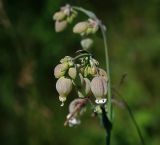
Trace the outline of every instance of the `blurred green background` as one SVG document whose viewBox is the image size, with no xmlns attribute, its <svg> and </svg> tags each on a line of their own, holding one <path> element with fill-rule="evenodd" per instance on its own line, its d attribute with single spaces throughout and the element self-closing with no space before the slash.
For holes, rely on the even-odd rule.
<svg viewBox="0 0 160 145">
<path fill-rule="evenodd" d="M 107 27 L 107 32 L 110 60 L 112 84 L 115 88 L 118 84 L 122 76 L 125 72 L 127 76 L 123 85 L 119 90 L 131 107 L 142 132 L 145 141 L 147 145 L 159 145 L 160 143 L 160 55 L 160 0 L 129 0 L 131 1 L 123 0 L 38 0 L 0 0 L 0 144 L 3 145 L 93 145 L 105 145 L 105 132 L 98 118 L 91 117 L 91 109 L 82 117 L 82 124 L 74 128 L 64 127 L 63 124 L 68 111 L 68 105 L 71 99 L 76 98 L 75 94 L 69 95 L 69 99 L 62 109 L 58 100 L 58 95 L 55 89 L 55 84 L 56 80 L 53 75 L 53 67 L 58 64 L 60 59 L 66 55 L 74 56 L 74 52 L 79 49 L 79 43 L 80 37 L 72 33 L 72 28 L 74 24 L 62 33 L 55 33 L 54 28 L 54 23 L 52 20 L 52 16 L 59 8 L 67 3 L 84 7 L 96 13 L 99 18 L 103 20 Z M 118 107 L 114 105 L 114 127 L 112 137 L 112 145 L 141 145 L 134 126 L 126 110 Z M 104 56 L 103 42 L 99 34 L 94 38 L 95 42 L 93 53 L 100 63 L 101 67 L 105 67 Z M 87 17 L 80 14 L 75 23 Z"/>
</svg>

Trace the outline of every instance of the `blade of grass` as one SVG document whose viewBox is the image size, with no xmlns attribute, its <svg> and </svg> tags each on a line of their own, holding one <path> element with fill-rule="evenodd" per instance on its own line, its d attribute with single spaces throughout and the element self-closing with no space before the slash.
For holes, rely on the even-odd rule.
<svg viewBox="0 0 160 145">
<path fill-rule="evenodd" d="M 142 145 L 146 145 L 142 134 L 139 126 L 134 116 L 133 112 L 131 108 L 127 102 L 121 94 L 115 89 L 114 88 L 114 92 L 121 98 L 122 102 L 124 105 L 124 106 L 128 112 L 129 116 L 130 116 L 131 120 L 135 127 L 138 135 L 141 143 Z"/>
</svg>

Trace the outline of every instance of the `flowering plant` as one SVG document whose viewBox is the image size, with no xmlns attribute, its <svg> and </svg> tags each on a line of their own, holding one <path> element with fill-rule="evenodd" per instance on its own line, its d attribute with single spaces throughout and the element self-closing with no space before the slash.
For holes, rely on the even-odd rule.
<svg viewBox="0 0 160 145">
<path fill-rule="evenodd" d="M 69 108 L 69 113 L 66 118 L 64 125 L 68 125 L 71 127 L 80 124 L 80 116 L 86 111 L 87 104 L 91 104 L 93 109 L 94 113 L 101 117 L 104 127 L 106 131 L 106 144 L 109 145 L 110 141 L 112 126 L 112 106 L 113 98 L 111 92 L 111 85 L 110 72 L 108 52 L 106 38 L 106 28 L 104 24 L 99 20 L 95 14 L 87 10 L 80 7 L 71 6 L 67 4 L 67 5 L 63 7 L 57 12 L 52 16 L 55 21 L 55 31 L 60 32 L 64 30 L 70 24 L 71 24 L 78 14 L 78 12 L 82 12 L 88 16 L 88 19 L 77 23 L 73 28 L 73 33 L 78 34 L 82 37 L 80 43 L 82 49 L 77 51 L 75 57 L 67 56 L 61 59 L 59 64 L 55 67 L 54 72 L 54 76 L 58 79 L 56 83 L 56 88 L 59 95 L 59 99 L 61 103 L 61 106 L 63 106 L 65 101 L 66 101 L 68 96 L 74 87 L 77 93 L 77 98 L 71 101 Z M 99 62 L 93 56 L 90 52 L 90 48 L 92 48 L 94 42 L 95 41 L 88 36 L 98 33 L 96 32 L 100 31 L 102 35 L 104 43 L 105 56 L 106 60 L 106 67 L 107 68 L 103 69 L 99 66 Z M 128 110 L 130 114 L 138 132 L 141 138 L 141 134 L 131 111 L 128 105 L 123 98 L 123 104 Z M 143 138 L 140 139 L 143 141 Z"/>
</svg>

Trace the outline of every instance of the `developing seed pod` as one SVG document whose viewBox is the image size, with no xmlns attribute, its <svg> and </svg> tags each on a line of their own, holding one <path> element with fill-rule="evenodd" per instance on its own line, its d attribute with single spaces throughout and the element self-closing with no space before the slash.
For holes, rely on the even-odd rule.
<svg viewBox="0 0 160 145">
<path fill-rule="evenodd" d="M 91 82 L 91 90 L 94 95 L 96 99 L 95 102 L 98 104 L 104 104 L 105 103 L 107 99 L 105 98 L 107 94 L 107 83 L 105 79 L 101 76 L 97 76 L 93 78 Z"/>
<path fill-rule="evenodd" d="M 58 11 L 60 12 L 56 12 L 53 16 L 53 20 L 60 21 L 62 21 L 66 16 L 66 14 L 62 11 Z"/>
<path fill-rule="evenodd" d="M 65 63 L 61 64 L 59 64 L 55 67 L 54 72 L 54 74 L 55 78 L 59 78 L 65 75 L 67 68 L 68 70 L 68 65 Z"/>
<path fill-rule="evenodd" d="M 84 50 L 87 50 L 92 47 L 93 43 L 93 40 L 89 38 L 87 38 L 82 40 L 81 41 L 81 45 Z"/>
<path fill-rule="evenodd" d="M 69 67 L 68 74 L 72 79 L 75 79 L 77 75 L 77 71 L 75 67 L 71 67 L 70 69 Z"/>
<path fill-rule="evenodd" d="M 78 91 L 78 96 L 81 98 L 87 97 L 91 92 L 91 87 L 90 80 L 88 78 L 84 78 L 83 84 L 82 84 L 80 89 Z"/>
<path fill-rule="evenodd" d="M 56 89 L 59 94 L 59 99 L 62 103 L 61 106 L 63 106 L 65 101 L 66 101 L 66 98 L 71 91 L 72 89 L 72 81 L 70 79 L 63 77 L 62 77 L 58 79 L 56 83 Z"/>
<path fill-rule="evenodd" d="M 64 30 L 67 26 L 67 22 L 65 20 L 63 21 L 56 21 L 55 24 L 55 30 L 56 32 L 60 32 Z"/>
<path fill-rule="evenodd" d="M 85 22 L 80 22 L 74 26 L 73 31 L 74 33 L 78 33 L 79 34 L 85 33 L 86 29 L 87 31 L 88 26 L 88 22 L 84 21 Z"/>
</svg>

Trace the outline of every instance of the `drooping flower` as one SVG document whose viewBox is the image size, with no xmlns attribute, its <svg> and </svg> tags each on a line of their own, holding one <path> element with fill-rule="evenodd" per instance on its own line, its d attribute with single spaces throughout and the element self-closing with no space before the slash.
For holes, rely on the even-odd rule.
<svg viewBox="0 0 160 145">
<path fill-rule="evenodd" d="M 80 120 L 79 118 L 81 114 L 82 115 L 84 113 L 85 109 L 84 109 L 85 107 L 86 101 L 87 103 L 86 99 L 82 99 L 78 98 L 79 99 L 75 99 L 70 103 L 69 108 L 69 114 L 67 116 L 67 122 L 65 122 L 65 125 L 68 123 L 70 127 L 77 125 L 79 125 L 81 121 Z"/>
<path fill-rule="evenodd" d="M 70 79 L 63 77 L 62 77 L 58 79 L 56 83 L 56 90 L 58 91 L 59 95 L 59 100 L 62 102 L 61 106 L 63 106 L 65 101 L 66 101 L 66 99 L 69 93 L 71 92 L 72 88 L 72 81 Z"/>
<path fill-rule="evenodd" d="M 105 103 L 107 99 L 106 100 L 107 90 L 107 83 L 106 79 L 103 79 L 105 78 L 101 76 L 97 76 L 93 78 L 91 82 L 91 90 L 94 95 L 96 99 L 95 102 L 98 104 L 103 104 Z"/>
</svg>

